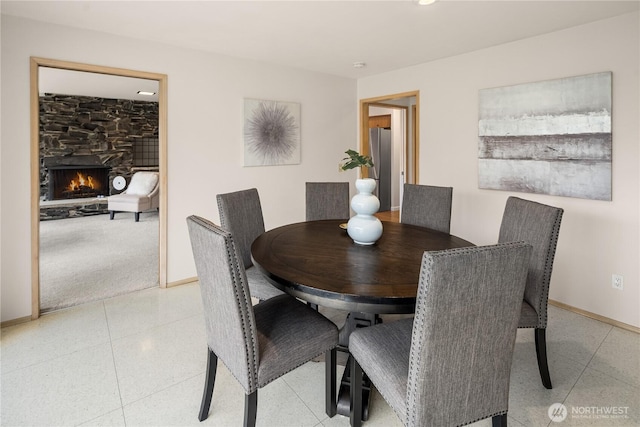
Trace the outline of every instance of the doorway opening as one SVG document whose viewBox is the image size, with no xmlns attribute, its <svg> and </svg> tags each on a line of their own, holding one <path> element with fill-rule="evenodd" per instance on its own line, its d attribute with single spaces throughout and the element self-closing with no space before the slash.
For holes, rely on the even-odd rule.
<svg viewBox="0 0 640 427">
<path fill-rule="evenodd" d="M 377 160 L 381 167 L 362 171 L 364 176 L 378 179 L 378 195 L 382 196 L 380 214 L 397 221 L 402 201 L 402 193 L 404 183 L 414 184 L 418 182 L 419 172 L 418 160 L 419 156 L 419 90 L 360 100 L 360 153 L 374 157 L 374 166 Z M 384 149 L 386 138 L 390 139 L 390 147 Z"/>
<path fill-rule="evenodd" d="M 85 73 L 92 76 L 113 76 L 154 81 L 158 89 L 158 123 L 157 127 L 158 163 L 157 168 L 160 180 L 160 206 L 157 215 L 157 263 L 156 267 L 159 287 L 167 287 L 166 272 L 166 240 L 167 226 L 166 215 L 167 199 L 166 195 L 167 111 L 166 95 L 167 91 L 167 76 L 162 74 L 108 67 L 33 57 L 30 64 L 31 167 L 31 242 L 32 308 L 32 320 L 40 317 L 41 283 L 40 249 L 41 245 L 40 225 L 42 193 L 43 183 L 41 178 L 42 170 L 40 151 L 41 141 L 40 110 L 40 69 L 54 69 Z M 100 184 L 103 189 L 110 187 L 114 169 L 111 164 L 106 173 L 107 177 L 100 178 L 107 181 L 106 185 Z M 84 193 L 81 198 L 72 198 L 74 203 L 79 200 L 85 201 L 89 199 L 99 201 L 105 194 L 98 194 L 87 197 Z M 86 178 L 84 185 L 77 185 L 78 189 L 87 192 L 90 187 Z M 93 169 L 90 176 L 95 179 Z M 71 203 L 66 200 L 61 200 L 65 204 Z M 63 156 L 66 163 L 69 156 Z M 66 164 L 64 170 L 70 165 Z M 57 200 L 50 203 L 58 203 Z M 82 133 L 83 129 L 77 131 Z"/>
</svg>

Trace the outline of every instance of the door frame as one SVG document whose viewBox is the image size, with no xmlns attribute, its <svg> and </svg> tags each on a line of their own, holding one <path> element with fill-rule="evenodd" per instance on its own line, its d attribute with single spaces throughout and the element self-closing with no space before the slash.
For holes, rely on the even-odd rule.
<svg viewBox="0 0 640 427">
<path fill-rule="evenodd" d="M 167 75 L 163 74 L 110 67 L 35 57 L 30 57 L 30 135 L 31 143 L 30 152 L 31 208 L 31 269 L 32 313 L 31 318 L 35 321 L 40 315 L 40 275 L 39 260 L 40 234 L 39 230 L 40 214 L 39 195 L 40 197 L 39 152 L 40 133 L 39 128 L 39 67 L 44 67 L 145 79 L 158 81 L 159 135 L 159 186 L 160 190 L 159 223 L 159 240 L 158 244 L 159 256 L 159 285 L 162 289 L 167 287 L 167 159 Z"/>
<path fill-rule="evenodd" d="M 415 97 L 416 102 L 409 110 L 412 115 L 412 141 L 410 141 L 408 127 L 405 123 L 407 137 L 405 143 L 405 183 L 415 184 L 419 182 L 419 116 L 420 106 L 419 91 L 410 91 L 406 92 L 363 99 L 359 100 L 360 106 L 360 141 L 359 152 L 364 155 L 369 155 L 369 106 L 383 106 L 387 108 L 393 107 L 393 105 L 385 103 L 403 98 Z M 368 177 L 368 172 L 367 168 L 361 168 L 362 177 Z M 407 113 L 407 120 L 409 119 Z"/>
</svg>

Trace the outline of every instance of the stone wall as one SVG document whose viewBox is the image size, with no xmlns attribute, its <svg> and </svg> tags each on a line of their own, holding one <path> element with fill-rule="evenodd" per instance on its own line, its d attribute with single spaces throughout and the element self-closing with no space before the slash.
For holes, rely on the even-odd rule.
<svg viewBox="0 0 640 427">
<path fill-rule="evenodd" d="M 40 97 L 40 190 L 41 198 L 47 195 L 48 179 L 45 160 L 56 162 L 60 158 L 66 158 L 78 156 L 97 156 L 102 164 L 111 168 L 109 175 L 110 188 L 112 191 L 111 180 L 119 174 L 128 179 L 135 172 L 134 151 L 136 143 L 158 138 L 158 102 L 151 102 L 53 94 L 46 94 Z M 147 164 L 144 169 L 150 169 Z"/>
</svg>

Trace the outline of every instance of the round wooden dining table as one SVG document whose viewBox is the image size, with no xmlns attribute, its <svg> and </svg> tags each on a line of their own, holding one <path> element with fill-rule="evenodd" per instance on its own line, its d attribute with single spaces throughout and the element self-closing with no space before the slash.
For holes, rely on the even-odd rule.
<svg viewBox="0 0 640 427">
<path fill-rule="evenodd" d="M 393 222 L 383 222 L 383 235 L 375 244 L 367 246 L 355 244 L 341 224 L 346 225 L 346 220 L 322 220 L 291 224 L 273 229 L 262 234 L 252 243 L 251 252 L 254 265 L 278 288 L 311 304 L 342 310 L 349 312 L 345 324 L 340 331 L 340 348 L 348 352 L 348 337 L 353 330 L 380 322 L 379 314 L 405 314 L 414 313 L 422 258 L 425 251 L 433 251 L 472 246 L 472 243 L 452 235 L 421 227 Z M 337 400 L 337 412 L 342 415 L 349 416 L 350 362 L 346 363 Z M 370 384 L 366 376 L 363 380 L 363 421 L 368 418 Z"/>
<path fill-rule="evenodd" d="M 375 244 L 368 246 L 356 244 L 340 226 L 346 220 L 320 220 L 287 225 L 273 229 L 262 234 L 252 243 L 251 252 L 254 264 L 276 287 L 290 294 L 313 304 L 354 312 L 381 314 L 414 312 L 422 257 L 424 252 L 472 246 L 472 243 L 452 235 L 421 227 L 393 222 L 383 222 L 383 234 Z"/>
</svg>

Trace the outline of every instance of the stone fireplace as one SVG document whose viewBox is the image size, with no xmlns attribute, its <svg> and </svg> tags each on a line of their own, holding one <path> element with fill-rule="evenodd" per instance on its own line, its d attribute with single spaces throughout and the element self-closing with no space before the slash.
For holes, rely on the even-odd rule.
<svg viewBox="0 0 640 427">
<path fill-rule="evenodd" d="M 106 198 L 117 191 L 112 188 L 113 177 L 121 175 L 128 181 L 137 170 L 158 170 L 158 103 L 138 101 L 55 94 L 40 95 L 40 180 L 41 220 L 62 218 L 106 212 Z"/>
</svg>

